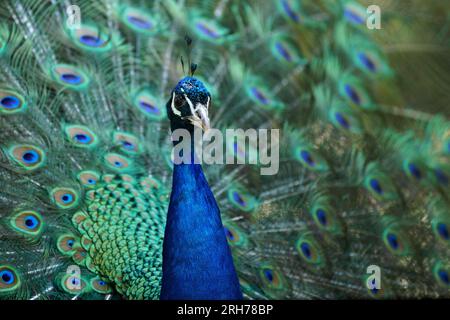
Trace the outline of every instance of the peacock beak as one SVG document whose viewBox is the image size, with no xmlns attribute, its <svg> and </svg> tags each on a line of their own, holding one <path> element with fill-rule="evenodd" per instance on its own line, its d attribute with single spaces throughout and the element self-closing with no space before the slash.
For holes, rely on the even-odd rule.
<svg viewBox="0 0 450 320">
<path fill-rule="evenodd" d="M 191 124 L 200 128 L 204 130 L 205 132 L 210 129 L 210 123 L 208 115 L 208 111 L 210 104 L 210 98 L 209 96 L 206 105 L 201 103 L 198 103 L 194 106 L 193 102 L 188 98 L 186 94 L 185 93 L 184 97 L 189 106 L 191 113 L 191 115 L 184 117 L 183 118 L 183 119 L 187 119 Z"/>
<path fill-rule="evenodd" d="M 206 106 L 200 105 L 197 108 L 196 112 L 200 120 L 198 124 L 199 124 L 199 127 L 203 129 L 205 132 L 210 129 L 210 121 L 208 115 L 208 110 Z"/>
</svg>

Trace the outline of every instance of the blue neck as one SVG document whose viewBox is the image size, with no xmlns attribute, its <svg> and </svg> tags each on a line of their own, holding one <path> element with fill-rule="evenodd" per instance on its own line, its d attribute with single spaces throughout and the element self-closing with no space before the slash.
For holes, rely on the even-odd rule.
<svg viewBox="0 0 450 320">
<path fill-rule="evenodd" d="M 238 299 L 243 299 L 230 250 L 227 243 L 218 207 L 201 168 L 200 164 L 180 164 L 174 166 L 172 192 L 169 207 L 163 247 L 163 270 L 161 299 L 189 300 Z"/>
</svg>

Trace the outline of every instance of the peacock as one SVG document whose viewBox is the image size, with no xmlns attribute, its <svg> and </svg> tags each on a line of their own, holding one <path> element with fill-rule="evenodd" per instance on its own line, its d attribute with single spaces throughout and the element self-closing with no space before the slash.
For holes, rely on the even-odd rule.
<svg viewBox="0 0 450 320">
<path fill-rule="evenodd" d="M 407 299 L 450 297 L 450 5 L 449 1 L 389 0 L 77 0 L 3 0 L 0 9 L 0 299 L 31 300 L 208 299 Z M 235 161 L 231 164 L 175 164 L 173 131 L 182 127 L 190 131 L 199 126 L 224 132 L 228 129 L 279 129 L 279 140 L 270 142 L 266 151 L 278 154 L 278 171 L 272 175 L 262 175 L 261 149 L 229 138 L 220 143 Z M 375 5 L 379 16 L 367 9 Z M 373 19 L 378 19 L 379 27 L 373 28 Z"/>
<path fill-rule="evenodd" d="M 167 113 L 170 120 L 171 129 L 174 133 L 178 130 L 186 130 L 190 139 L 185 138 L 189 144 L 190 150 L 182 150 L 183 155 L 188 156 L 187 160 L 178 162 L 175 153 L 171 196 L 168 211 L 163 246 L 163 269 L 161 295 L 161 299 L 197 299 L 242 299 L 240 286 L 222 224 L 219 210 L 213 194 L 204 175 L 198 156 L 198 144 L 194 138 L 196 127 L 209 130 L 209 120 L 208 113 L 211 99 L 210 94 L 202 82 L 192 77 L 186 77 L 180 81 L 173 91 L 171 100 L 167 102 Z M 183 143 L 183 139 L 173 139 L 175 146 Z M 195 71 L 197 65 L 191 64 L 191 74 Z M 187 38 L 188 46 L 192 43 L 190 38 Z M 198 235 L 192 238 L 193 233 Z"/>
</svg>

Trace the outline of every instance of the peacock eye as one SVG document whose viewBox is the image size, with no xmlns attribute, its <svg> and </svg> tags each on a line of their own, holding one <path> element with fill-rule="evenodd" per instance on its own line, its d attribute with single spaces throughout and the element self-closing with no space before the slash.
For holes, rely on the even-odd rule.
<svg viewBox="0 0 450 320">
<path fill-rule="evenodd" d="M 175 108 L 180 109 L 183 105 L 185 101 L 184 97 L 183 97 L 180 95 L 175 95 L 174 102 L 174 104 Z"/>
</svg>

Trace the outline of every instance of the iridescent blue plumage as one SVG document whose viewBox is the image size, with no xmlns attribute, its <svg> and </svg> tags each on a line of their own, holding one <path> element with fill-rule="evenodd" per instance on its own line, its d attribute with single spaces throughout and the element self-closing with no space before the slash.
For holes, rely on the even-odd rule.
<svg viewBox="0 0 450 320">
<path fill-rule="evenodd" d="M 242 294 L 221 219 L 220 212 L 212 192 L 204 175 L 200 164 L 188 164 L 183 163 L 174 165 L 171 197 L 169 206 L 163 246 L 163 270 L 161 299 L 242 299 Z M 187 98 L 193 103 L 206 103 L 209 93 L 201 82 L 192 77 L 186 77 L 179 82 L 173 91 L 174 96 L 167 104 L 172 130 L 183 128 L 193 132 L 193 126 L 182 119 L 171 110 L 172 99 L 183 99 L 176 105 L 182 114 L 186 113 Z M 194 147 L 193 136 L 191 138 L 192 160 Z"/>
<path fill-rule="evenodd" d="M 206 97 L 210 95 L 204 84 L 196 78 L 188 76 L 179 81 L 173 90 L 176 95 L 181 95 L 186 94 L 193 102 L 202 100 L 206 99 Z"/>
</svg>

